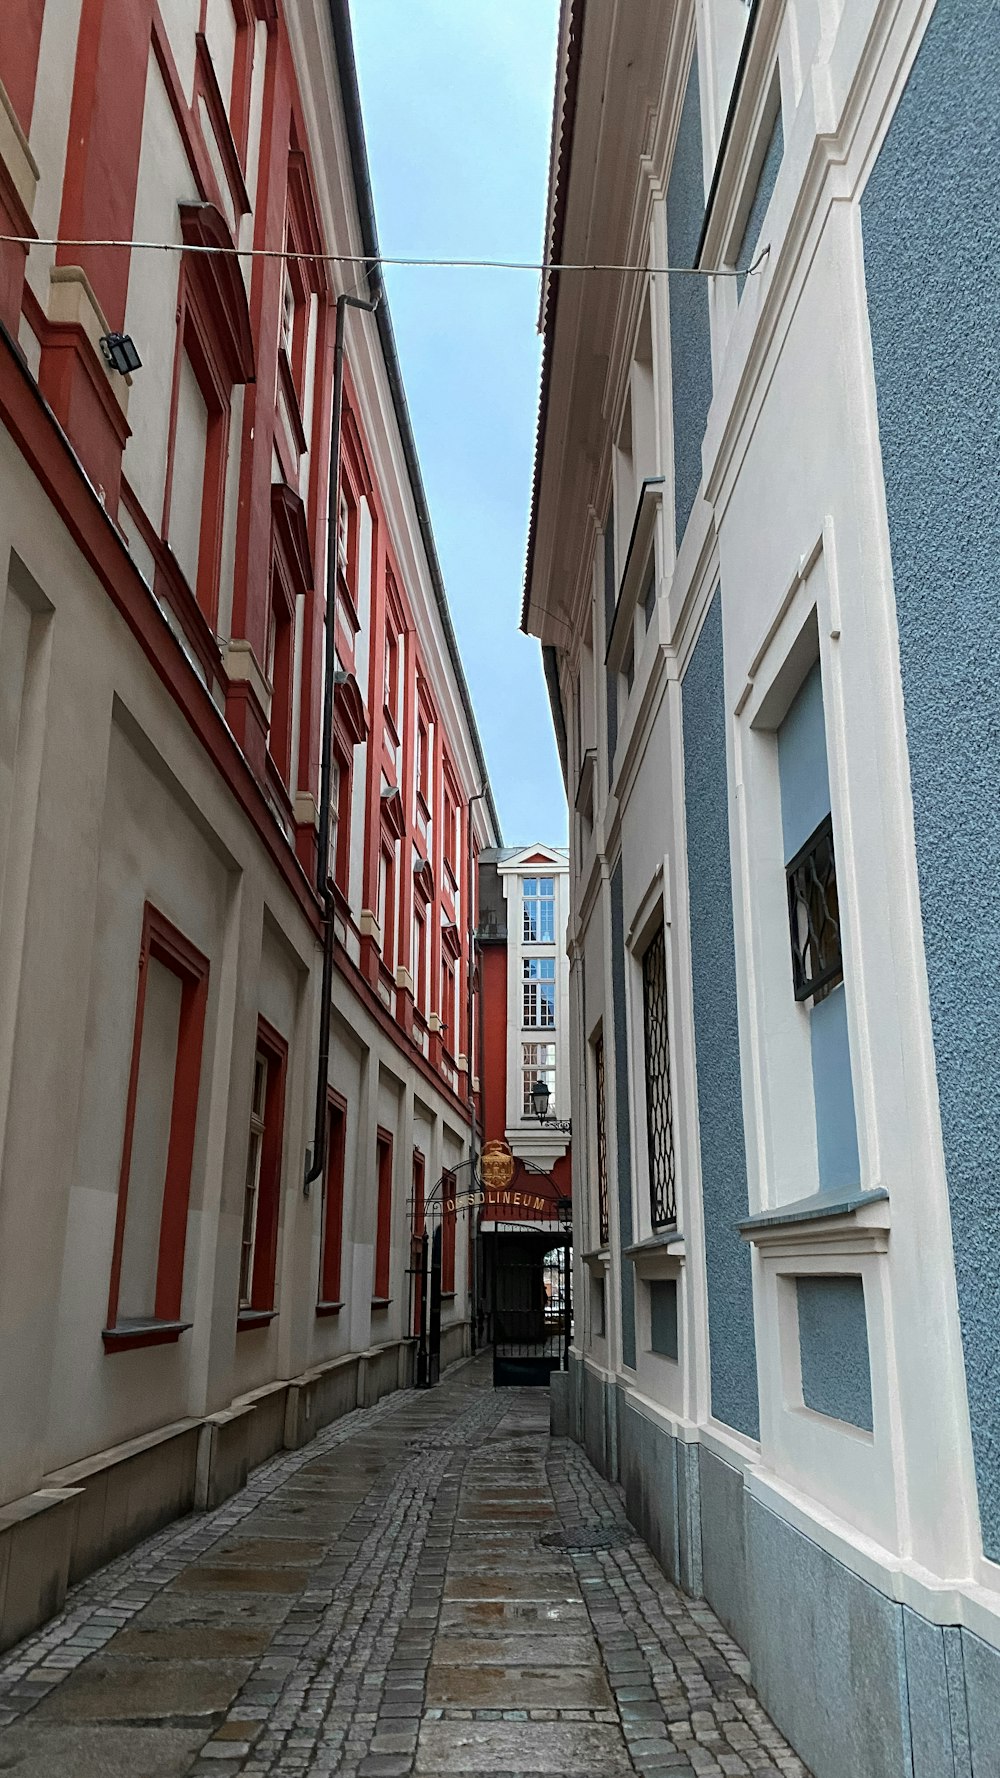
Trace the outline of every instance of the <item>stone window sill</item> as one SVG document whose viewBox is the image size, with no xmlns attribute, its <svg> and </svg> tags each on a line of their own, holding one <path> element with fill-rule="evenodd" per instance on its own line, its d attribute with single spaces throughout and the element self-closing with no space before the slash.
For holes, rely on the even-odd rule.
<svg viewBox="0 0 1000 1778">
<path fill-rule="evenodd" d="M 263 1327 L 267 1325 L 276 1318 L 278 1311 L 274 1309 L 262 1309 L 244 1308 L 239 1311 L 237 1323 L 237 1331 Z"/>
<path fill-rule="evenodd" d="M 107 1327 L 102 1330 L 102 1339 L 107 1353 L 177 1342 L 183 1332 L 191 1327 L 191 1323 L 136 1318 L 120 1321 L 113 1327 Z"/>
<path fill-rule="evenodd" d="M 652 1278 L 676 1276 L 679 1265 L 686 1258 L 685 1237 L 675 1227 L 662 1230 L 621 1250 L 623 1259 L 632 1260 L 639 1278 Z"/>
<path fill-rule="evenodd" d="M 786 1205 L 775 1206 L 751 1216 L 738 1225 L 742 1238 L 764 1251 L 807 1253 L 819 1251 L 848 1252 L 885 1252 L 890 1230 L 889 1193 L 883 1186 L 868 1190 L 850 1189 L 844 1191 L 820 1192 Z"/>
<path fill-rule="evenodd" d="M 343 1301 L 321 1301 L 317 1303 L 315 1312 L 317 1317 L 328 1317 L 338 1315 L 344 1305 Z"/>
</svg>

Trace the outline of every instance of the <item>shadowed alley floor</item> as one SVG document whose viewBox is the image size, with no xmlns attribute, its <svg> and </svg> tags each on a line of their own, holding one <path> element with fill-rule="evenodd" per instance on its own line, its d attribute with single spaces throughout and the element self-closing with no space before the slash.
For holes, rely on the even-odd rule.
<svg viewBox="0 0 1000 1778">
<path fill-rule="evenodd" d="M 625 1519 L 617 1496 L 571 1442 L 549 1439 L 547 1390 L 492 1391 L 488 1358 L 463 1366 L 432 1392 L 397 1394 L 332 1425 L 303 1450 L 270 1460 L 238 1496 L 213 1513 L 181 1520 L 73 1590 L 60 1617 L 0 1660 L 0 1770 L 24 1778 L 213 1778 L 315 1775 L 397 1778 L 409 1773 L 484 1778 L 546 1772 L 549 1778 L 747 1774 L 809 1778 L 753 1696 L 744 1657 L 704 1602 L 691 1601 L 670 1584 Z"/>
</svg>

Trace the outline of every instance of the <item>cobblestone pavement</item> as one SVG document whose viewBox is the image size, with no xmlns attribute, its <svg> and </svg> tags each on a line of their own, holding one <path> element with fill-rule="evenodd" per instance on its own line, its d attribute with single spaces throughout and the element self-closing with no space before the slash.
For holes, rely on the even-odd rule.
<svg viewBox="0 0 1000 1778">
<path fill-rule="evenodd" d="M 63 1614 L 0 1661 L 0 1770 L 25 1778 L 399 1778 L 406 1774 L 491 1778 L 543 1773 L 552 1778 L 612 1778 L 635 1771 L 651 1778 L 718 1778 L 722 1774 L 809 1778 L 754 1697 L 744 1657 L 704 1602 L 691 1601 L 668 1582 L 623 1516 L 619 1498 L 572 1443 L 549 1439 L 547 1391 L 492 1391 L 487 1360 L 462 1367 L 433 1392 L 398 1394 L 335 1423 L 303 1450 L 264 1464 L 241 1494 L 211 1514 L 185 1518 L 73 1590 Z"/>
</svg>

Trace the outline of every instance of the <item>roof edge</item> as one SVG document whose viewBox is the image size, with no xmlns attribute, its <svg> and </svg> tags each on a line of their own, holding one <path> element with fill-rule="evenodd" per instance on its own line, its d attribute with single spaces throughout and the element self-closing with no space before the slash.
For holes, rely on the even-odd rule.
<svg viewBox="0 0 1000 1778">
<path fill-rule="evenodd" d="M 560 138 L 558 147 L 553 143 L 550 167 L 553 190 L 550 204 L 551 234 L 547 249 L 550 260 L 556 263 L 561 255 L 565 229 L 565 214 L 575 129 L 579 75 L 586 13 L 586 0 L 570 0 L 570 14 L 567 27 L 566 56 Z M 551 364 L 561 274 L 551 272 L 544 312 L 544 330 L 530 515 L 520 621 L 520 628 L 526 635 L 536 539 L 542 468 L 546 436 Z M 557 91 L 560 74 L 557 70 Z"/>
<path fill-rule="evenodd" d="M 481 777 L 481 786 L 498 843 L 503 836 L 479 729 L 451 615 L 438 554 L 397 351 L 385 283 L 379 258 L 379 246 L 348 0 L 328 0 L 351 162 L 351 168 L 364 251 L 368 259 L 366 270 L 370 295 L 379 300 L 375 316 L 408 476 L 438 609 Z"/>
</svg>

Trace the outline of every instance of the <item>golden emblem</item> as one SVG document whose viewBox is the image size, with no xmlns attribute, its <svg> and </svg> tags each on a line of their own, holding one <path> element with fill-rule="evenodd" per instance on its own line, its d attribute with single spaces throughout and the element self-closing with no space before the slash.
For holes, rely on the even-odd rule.
<svg viewBox="0 0 1000 1778">
<path fill-rule="evenodd" d="M 511 1150 L 505 1141 L 493 1140 L 485 1145 L 480 1157 L 480 1173 L 485 1188 L 495 1194 L 509 1187 L 514 1176 L 515 1164 Z"/>
</svg>

